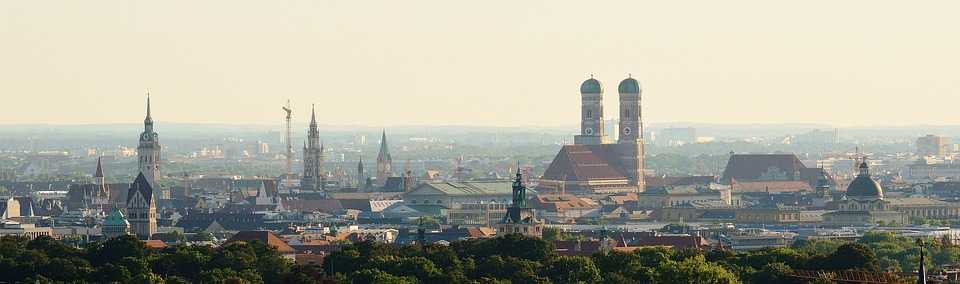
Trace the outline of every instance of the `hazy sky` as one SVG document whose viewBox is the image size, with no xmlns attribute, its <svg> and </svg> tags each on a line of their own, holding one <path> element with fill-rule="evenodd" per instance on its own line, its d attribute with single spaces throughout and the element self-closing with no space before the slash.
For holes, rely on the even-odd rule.
<svg viewBox="0 0 960 284">
<path fill-rule="evenodd" d="M 502 1 L 1 1 L 0 8 L 0 124 L 33 123 L 134 123 L 142 120 L 144 94 L 148 88 L 153 96 L 155 120 L 171 122 L 280 124 L 280 105 L 291 98 L 301 122 L 307 120 L 311 102 L 317 104 L 320 123 L 377 126 L 421 124 L 454 124 L 499 126 L 576 125 L 579 115 L 579 83 L 593 74 L 604 83 L 607 118 L 617 113 L 616 84 L 630 73 L 642 83 L 645 118 L 648 122 L 773 123 L 826 123 L 836 125 L 960 124 L 960 2 L 956 1 Z"/>
</svg>

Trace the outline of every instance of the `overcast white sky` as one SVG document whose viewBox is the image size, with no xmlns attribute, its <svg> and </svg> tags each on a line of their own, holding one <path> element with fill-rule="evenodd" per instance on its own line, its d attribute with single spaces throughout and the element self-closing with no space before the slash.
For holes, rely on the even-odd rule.
<svg viewBox="0 0 960 284">
<path fill-rule="evenodd" d="M 152 91 L 155 119 L 164 122 L 279 124 L 282 104 L 290 98 L 304 123 L 311 103 L 317 104 L 320 123 L 378 126 L 421 124 L 455 124 L 501 126 L 576 125 L 579 115 L 578 85 L 592 73 L 605 84 L 607 117 L 616 114 L 616 84 L 630 73 L 643 84 L 644 118 L 649 122 L 772 123 L 825 123 L 840 126 L 867 125 L 960 124 L 960 2 L 954 1 L 475 1 L 2 1 L 0 10 L 0 124 L 39 123 L 135 123 L 142 121 L 144 92 Z"/>
</svg>

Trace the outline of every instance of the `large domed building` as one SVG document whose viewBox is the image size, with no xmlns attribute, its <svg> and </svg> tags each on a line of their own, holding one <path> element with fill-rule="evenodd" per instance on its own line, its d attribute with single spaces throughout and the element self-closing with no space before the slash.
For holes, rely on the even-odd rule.
<svg viewBox="0 0 960 284">
<path fill-rule="evenodd" d="M 835 202 L 838 210 L 824 215 L 824 222 L 829 225 L 851 226 L 878 224 L 889 225 L 900 225 L 909 224 L 913 217 L 928 219 L 954 219 L 960 216 L 960 203 L 946 201 L 935 199 L 931 196 L 914 196 L 909 192 L 899 192 L 897 197 L 886 196 L 882 187 L 871 174 L 869 165 L 865 159 L 859 165 L 859 173 L 850 183 L 846 191 L 845 199 Z"/>
<path fill-rule="evenodd" d="M 825 223 L 835 225 L 855 225 L 876 224 L 880 223 L 887 224 L 904 224 L 908 221 L 903 213 L 897 211 L 891 210 L 889 201 L 885 200 L 882 188 L 880 184 L 872 178 L 867 160 L 863 160 L 859 166 L 859 173 L 850 183 L 846 191 L 846 199 L 837 202 L 838 211 L 828 213 L 824 215 L 824 219 Z"/>
</svg>

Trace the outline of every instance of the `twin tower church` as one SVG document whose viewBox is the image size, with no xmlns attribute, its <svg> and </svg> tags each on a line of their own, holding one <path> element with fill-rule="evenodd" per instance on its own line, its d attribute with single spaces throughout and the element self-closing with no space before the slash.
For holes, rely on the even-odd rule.
<svg viewBox="0 0 960 284">
<path fill-rule="evenodd" d="M 619 120 L 617 140 L 612 142 L 605 132 L 603 109 L 604 86 L 600 81 L 592 77 L 580 84 L 581 106 L 581 125 L 580 134 L 574 137 L 574 145 L 564 145 L 544 173 L 537 188 L 538 192 L 545 193 L 603 194 L 637 192 L 644 191 L 644 149 L 641 98 L 641 87 L 636 79 L 629 77 L 621 81 L 617 87 L 619 103 Z"/>
</svg>

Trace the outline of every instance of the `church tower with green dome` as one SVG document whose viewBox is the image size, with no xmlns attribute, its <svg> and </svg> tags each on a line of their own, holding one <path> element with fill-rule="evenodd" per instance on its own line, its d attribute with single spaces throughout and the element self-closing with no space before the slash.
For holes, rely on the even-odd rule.
<svg viewBox="0 0 960 284">
<path fill-rule="evenodd" d="M 580 145 L 597 145 L 606 143 L 606 137 L 604 133 L 603 104 L 603 89 L 601 83 L 596 79 L 592 77 L 582 83 L 580 88 L 581 98 L 581 130 L 580 134 L 575 136 L 575 144 Z"/>
</svg>

